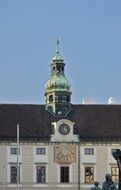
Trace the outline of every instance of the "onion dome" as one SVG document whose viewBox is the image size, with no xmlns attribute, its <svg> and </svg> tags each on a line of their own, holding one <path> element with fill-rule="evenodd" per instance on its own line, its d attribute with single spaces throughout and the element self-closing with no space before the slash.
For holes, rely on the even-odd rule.
<svg viewBox="0 0 121 190">
<path fill-rule="evenodd" d="M 64 90 L 69 91 L 70 91 L 70 87 L 71 87 L 69 80 L 62 74 L 59 73 L 51 75 L 50 79 L 45 83 L 45 87 L 46 91 L 50 90 L 61 91 L 66 91 Z"/>
</svg>

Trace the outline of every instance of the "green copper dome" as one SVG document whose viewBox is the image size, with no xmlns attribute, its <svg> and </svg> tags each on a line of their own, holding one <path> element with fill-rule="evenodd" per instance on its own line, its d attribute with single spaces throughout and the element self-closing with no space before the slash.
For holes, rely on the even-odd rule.
<svg viewBox="0 0 121 190">
<path fill-rule="evenodd" d="M 46 91 L 52 91 L 50 90 L 61 91 L 70 91 L 70 87 L 71 87 L 70 83 L 66 77 L 62 74 L 58 73 L 51 75 L 50 79 L 45 83 L 45 87 Z"/>
</svg>

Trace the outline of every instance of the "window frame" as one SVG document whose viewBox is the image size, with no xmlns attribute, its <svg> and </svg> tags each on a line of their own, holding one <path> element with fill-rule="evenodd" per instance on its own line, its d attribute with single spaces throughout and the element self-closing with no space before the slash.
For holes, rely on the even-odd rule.
<svg viewBox="0 0 121 190">
<path fill-rule="evenodd" d="M 119 179 L 119 170 L 118 166 L 114 165 L 112 165 L 111 168 L 111 173 L 113 182 L 117 183 Z M 116 174 L 113 173 L 113 169 L 116 169 L 118 171 L 114 171 L 115 173 Z M 114 181 L 114 179 L 115 179 L 115 180 Z"/>
<path fill-rule="evenodd" d="M 70 183 L 70 167 L 69 166 L 60 166 L 60 183 L 69 184 Z M 62 172 L 65 172 L 65 171 L 62 171 L 62 169 L 67 169 L 67 171 L 66 171 L 67 173 L 64 173 L 62 174 Z M 63 175 L 63 176 L 62 176 Z"/>
<path fill-rule="evenodd" d="M 112 148 L 111 151 L 111 155 L 116 151 L 118 150 L 116 148 Z"/>
<path fill-rule="evenodd" d="M 85 165 L 84 168 L 84 183 L 87 184 L 93 184 L 95 180 L 95 169 L 93 165 Z M 90 175 L 90 180 L 89 178 L 88 180 L 88 175 L 85 173 L 87 172 L 86 169 L 89 169 L 90 167 L 90 171 L 93 170 L 92 173 L 92 180 Z M 89 182 L 87 181 L 89 180 Z"/>
<path fill-rule="evenodd" d="M 10 165 L 10 183 L 13 184 L 17 184 L 17 165 Z M 14 175 L 16 176 L 14 178 L 16 179 L 12 180 L 12 168 L 16 168 L 15 172 L 14 170 L 15 174 Z M 20 164 L 19 166 L 19 185 L 20 183 Z"/>
<path fill-rule="evenodd" d="M 39 155 L 45 155 L 46 153 L 46 148 L 44 147 L 37 147 L 36 150 L 36 154 Z"/>
<path fill-rule="evenodd" d="M 12 147 L 10 149 L 10 154 L 13 155 L 17 155 L 17 152 L 18 148 Z M 18 153 L 20 154 L 20 147 Z"/>
<path fill-rule="evenodd" d="M 85 148 L 85 155 L 94 155 L 94 148 Z"/>
<path fill-rule="evenodd" d="M 47 183 L 46 180 L 47 182 L 46 176 L 47 178 L 46 166 L 44 165 L 37 165 L 36 168 L 36 183 L 39 184 L 43 184 Z M 42 168 L 41 169 L 43 168 L 44 169 L 42 172 L 41 170 L 39 174 L 38 172 L 38 168 Z M 44 175 L 44 181 L 42 181 L 42 176 L 43 175 Z M 44 170 L 44 172 L 42 175 L 42 173 Z M 38 180 L 39 178 L 40 177 L 40 180 Z M 40 175 L 41 175 L 41 176 L 37 176 Z"/>
</svg>

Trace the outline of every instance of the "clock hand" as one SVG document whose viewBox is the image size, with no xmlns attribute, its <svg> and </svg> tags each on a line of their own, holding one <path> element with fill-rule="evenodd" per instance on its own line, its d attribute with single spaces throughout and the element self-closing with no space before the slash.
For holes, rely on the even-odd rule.
<svg viewBox="0 0 121 190">
<path fill-rule="evenodd" d="M 64 127 L 64 131 L 67 131 L 67 129 L 68 128 Z"/>
</svg>

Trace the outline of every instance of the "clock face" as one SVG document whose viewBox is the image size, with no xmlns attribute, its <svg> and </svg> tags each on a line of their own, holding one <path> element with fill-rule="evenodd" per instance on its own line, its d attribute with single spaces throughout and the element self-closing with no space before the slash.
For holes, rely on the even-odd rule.
<svg viewBox="0 0 121 190">
<path fill-rule="evenodd" d="M 58 131 L 61 133 L 59 134 L 66 135 L 70 132 L 70 126 L 67 124 L 64 123 L 60 125 L 58 129 Z"/>
</svg>

